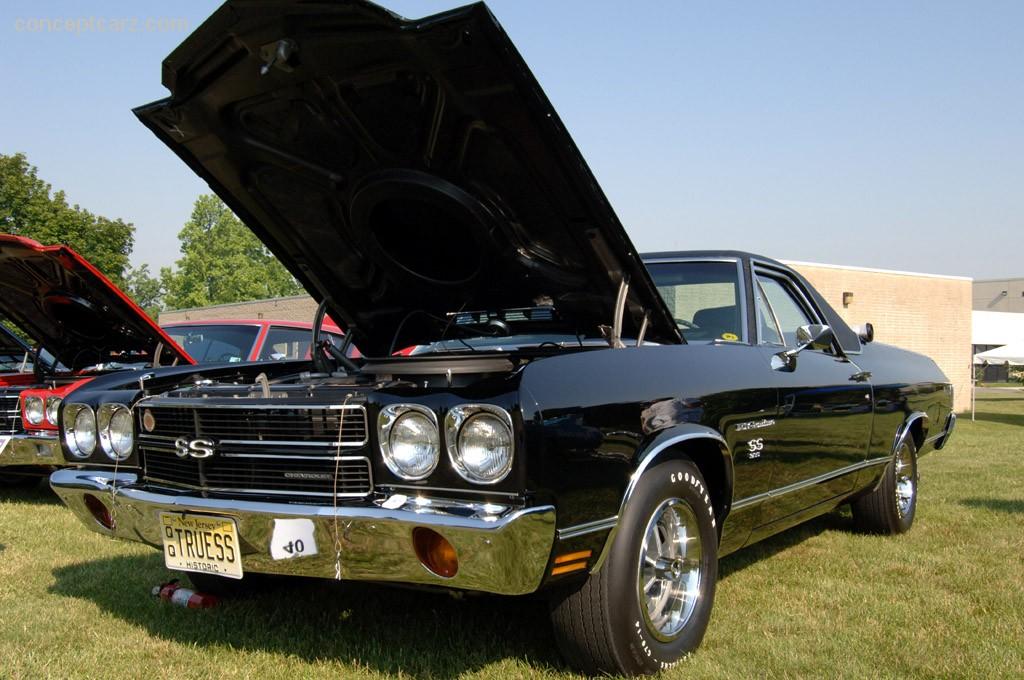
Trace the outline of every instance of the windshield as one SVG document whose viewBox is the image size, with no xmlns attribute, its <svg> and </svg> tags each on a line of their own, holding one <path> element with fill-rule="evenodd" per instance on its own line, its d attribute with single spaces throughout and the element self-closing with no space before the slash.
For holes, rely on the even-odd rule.
<svg viewBox="0 0 1024 680">
<path fill-rule="evenodd" d="M 745 341 L 745 326 L 742 315 L 739 269 L 735 261 L 685 261 L 648 264 L 648 269 L 659 291 L 673 315 L 682 334 L 687 342 L 735 341 Z"/>
<path fill-rule="evenodd" d="M 184 325 L 164 327 L 165 332 L 199 364 L 207 363 L 240 362 L 248 360 L 259 332 L 259 326 L 243 325 Z"/>
</svg>

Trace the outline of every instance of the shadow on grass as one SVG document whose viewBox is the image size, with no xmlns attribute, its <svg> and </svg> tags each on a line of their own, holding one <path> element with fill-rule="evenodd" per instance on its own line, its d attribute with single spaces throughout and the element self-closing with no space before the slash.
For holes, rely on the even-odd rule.
<svg viewBox="0 0 1024 680">
<path fill-rule="evenodd" d="M 33 505 L 60 505 L 61 501 L 51 489 L 46 478 L 41 478 L 39 482 L 30 486 L 0 486 L 0 504 L 9 502 Z"/>
<path fill-rule="evenodd" d="M 248 598 L 227 600 L 212 610 L 184 610 L 151 597 L 151 588 L 170 579 L 159 553 L 148 556 L 123 556 L 71 565 L 54 570 L 55 583 L 49 590 L 61 596 L 87 600 L 129 623 L 143 628 L 155 637 L 189 646 L 211 645 L 294 656 L 311 663 L 329 660 L 357 665 L 384 673 L 401 673 L 423 679 L 454 677 L 505 659 L 514 659 L 535 671 L 560 667 L 544 600 L 487 596 L 455 598 L 445 594 L 313 579 L 286 580 L 276 589 Z"/>
<path fill-rule="evenodd" d="M 769 558 L 801 543 L 826 531 L 833 530 L 849 532 L 855 531 L 849 510 L 843 509 L 824 514 L 780 533 L 746 547 L 721 559 L 719 566 L 719 578 L 723 579 L 756 563 Z"/>
<path fill-rule="evenodd" d="M 991 510 L 1011 514 L 1024 514 L 1024 500 L 997 499 L 987 498 L 968 498 L 960 501 L 961 504 L 971 508 Z"/>
<path fill-rule="evenodd" d="M 974 415 L 977 421 L 995 422 L 1017 426 L 1024 426 L 1024 414 L 1002 413 L 987 412 L 983 411 L 979 411 Z"/>
</svg>

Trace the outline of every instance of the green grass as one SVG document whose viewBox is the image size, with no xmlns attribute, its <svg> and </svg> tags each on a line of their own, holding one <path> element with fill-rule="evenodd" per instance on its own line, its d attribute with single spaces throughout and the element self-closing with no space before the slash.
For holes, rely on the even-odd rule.
<svg viewBox="0 0 1024 680">
<path fill-rule="evenodd" d="M 110 541 L 85 530 L 45 488 L 8 492 L 0 503 L 0 677 L 333 677 L 479 678 L 570 677 L 554 650 L 543 601 L 469 596 L 459 601 L 447 595 L 315 581 L 246 601 L 227 602 L 212 611 L 183 610 L 152 600 L 149 589 L 169 577 L 157 552 L 135 545 Z M 702 649 L 664 677 L 1021 677 L 1024 664 L 1024 395 L 979 395 L 976 423 L 962 418 L 953 444 L 921 461 L 920 501 L 915 527 L 903 537 L 878 537 L 853 533 L 848 512 L 833 513 L 723 559 L 715 611 Z"/>
</svg>

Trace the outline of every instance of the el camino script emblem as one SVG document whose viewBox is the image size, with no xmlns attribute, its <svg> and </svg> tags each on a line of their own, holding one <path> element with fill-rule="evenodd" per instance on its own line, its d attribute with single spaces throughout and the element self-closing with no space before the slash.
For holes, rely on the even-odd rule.
<svg viewBox="0 0 1024 680">
<path fill-rule="evenodd" d="M 175 454 L 180 458 L 185 458 L 190 456 L 197 459 L 204 459 L 213 456 L 216 444 L 212 440 L 204 439 L 187 440 L 183 437 L 175 440 Z"/>
<path fill-rule="evenodd" d="M 736 424 L 736 431 L 740 432 L 770 427 L 775 425 L 775 419 L 762 419 L 740 423 Z"/>
</svg>

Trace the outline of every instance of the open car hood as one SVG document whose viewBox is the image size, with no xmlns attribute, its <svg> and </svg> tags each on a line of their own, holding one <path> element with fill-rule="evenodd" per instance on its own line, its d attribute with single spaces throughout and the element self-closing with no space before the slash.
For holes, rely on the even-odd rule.
<svg viewBox="0 0 1024 680">
<path fill-rule="evenodd" d="M 152 364 L 157 347 L 161 346 L 159 364 L 193 363 L 190 357 L 179 347 L 130 299 L 85 259 L 66 246 L 44 246 L 30 239 L 0 233 L 0 314 L 49 352 L 65 367 L 73 371 L 96 364 L 114 362 Z"/>
<path fill-rule="evenodd" d="M 634 338 L 647 315 L 647 340 L 680 343 L 679 332 L 620 222 L 538 83 L 489 10 L 481 3 L 411 22 L 367 2 L 291 2 L 232 0 L 221 7 L 163 62 L 163 82 L 172 96 L 135 110 L 140 119 L 224 199 L 318 301 L 327 300 L 331 315 L 354 334 L 355 343 L 369 355 L 439 339 L 443 326 L 435 319 L 457 311 L 488 311 L 555 306 L 549 326 L 593 336 L 599 325 L 611 325 L 622 279 L 630 284 L 621 335 Z"/>
</svg>

